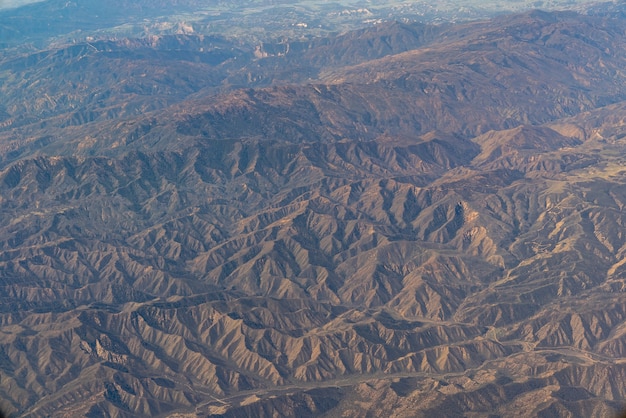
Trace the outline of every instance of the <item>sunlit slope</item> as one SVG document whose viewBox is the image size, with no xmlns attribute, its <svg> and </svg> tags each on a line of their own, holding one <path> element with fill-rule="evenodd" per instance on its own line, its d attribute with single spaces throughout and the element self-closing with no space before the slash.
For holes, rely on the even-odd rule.
<svg viewBox="0 0 626 418">
<path fill-rule="evenodd" d="M 0 179 L 0 407 L 19 416 L 261 416 L 265 415 L 340 416 L 609 416 L 623 406 L 626 353 L 623 208 L 626 202 L 625 137 L 624 20 L 599 17 L 534 12 L 480 23 L 428 29 L 397 24 L 317 42 L 290 54 L 256 57 L 243 46 L 222 62 L 190 64 L 184 84 L 174 77 L 181 65 L 164 41 L 197 46 L 195 38 L 171 37 L 154 44 L 131 42 L 83 46 L 63 77 L 69 79 L 83 67 L 84 82 L 110 86 L 100 101 L 75 85 L 73 99 L 44 101 L 41 109 L 18 100 L 19 82 L 3 87 L 23 113 L 6 108 Z M 3 60 L 5 80 L 25 77 L 24 93 L 55 98 L 55 77 L 36 83 Z M 61 68 L 63 54 L 46 53 L 29 68 L 34 72 Z M 119 80 L 131 87 L 147 77 L 160 94 L 124 91 Z M 246 75 L 267 77 L 257 87 L 241 89 L 235 81 Z M 374 51 L 346 53 L 360 39 L 374 40 Z M 288 74 L 311 61 L 310 81 Z M 160 72 L 154 72 L 155 56 L 170 57 Z M 107 109 L 86 118 L 75 116 L 101 105 Z M 395 39 L 386 50 L 381 39 Z"/>
</svg>

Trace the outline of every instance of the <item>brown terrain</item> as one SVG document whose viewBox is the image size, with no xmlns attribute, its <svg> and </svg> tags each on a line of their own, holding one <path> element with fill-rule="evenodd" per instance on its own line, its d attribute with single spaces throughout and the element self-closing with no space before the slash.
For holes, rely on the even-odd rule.
<svg viewBox="0 0 626 418">
<path fill-rule="evenodd" d="M 220 416 L 423 417 L 612 417 L 626 406 L 626 19 L 618 13 L 531 12 L 484 21 L 438 26 L 392 23 L 332 37 L 248 47 L 219 37 L 177 35 L 80 43 L 2 56 L 0 62 L 0 237 L 0 408 L 15 416 L 46 417 Z"/>
</svg>

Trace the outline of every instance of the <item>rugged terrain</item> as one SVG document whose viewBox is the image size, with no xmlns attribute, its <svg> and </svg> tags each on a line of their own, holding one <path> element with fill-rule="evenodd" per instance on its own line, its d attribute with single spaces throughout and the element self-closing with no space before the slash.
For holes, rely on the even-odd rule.
<svg viewBox="0 0 626 418">
<path fill-rule="evenodd" d="M 187 32 L 4 49 L 0 66 L 0 407 L 14 416 L 199 416 L 608 417 L 626 406 L 626 78 L 626 23 L 621 2 L 594 7 L 587 13 L 537 11 L 457 24 L 386 23 L 337 35 L 250 43 L 222 36 Z"/>
</svg>

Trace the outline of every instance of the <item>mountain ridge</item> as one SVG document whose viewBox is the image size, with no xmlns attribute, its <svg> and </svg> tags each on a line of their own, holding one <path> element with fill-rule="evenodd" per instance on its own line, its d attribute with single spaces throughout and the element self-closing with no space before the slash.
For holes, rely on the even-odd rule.
<svg viewBox="0 0 626 418">
<path fill-rule="evenodd" d="M 440 414 L 479 416 L 608 416 L 624 406 L 624 262 L 624 103 L 623 57 L 617 53 L 624 37 L 624 20 L 567 13 L 530 12 L 510 17 L 424 29 L 429 42 L 397 23 L 308 43 L 326 54 L 307 58 L 315 48 L 254 58 L 254 45 L 183 35 L 65 47 L 0 61 L 7 97 L 0 155 L 0 408 L 18 416 L 233 416 L 273 414 L 315 416 L 366 415 L 429 416 Z M 19 123 L 8 123 L 38 90 L 45 104 Z M 198 48 L 212 45 L 217 52 L 230 47 L 226 60 L 195 62 Z M 77 98 L 49 105 L 64 80 L 76 81 Z M 283 72 L 240 89 L 241 74 L 270 74 L 281 65 Z M 101 100 L 90 96 L 101 69 L 107 77 Z M 58 70 L 73 62 L 63 78 L 37 81 L 38 74 Z M 337 57 L 358 42 L 372 47 L 341 60 Z M 164 56 L 171 57 L 158 72 L 149 73 Z M 309 62 L 315 71 L 291 76 Z M 190 70 L 183 81 L 175 77 L 182 66 Z M 72 77 L 81 73 L 86 87 Z"/>
</svg>

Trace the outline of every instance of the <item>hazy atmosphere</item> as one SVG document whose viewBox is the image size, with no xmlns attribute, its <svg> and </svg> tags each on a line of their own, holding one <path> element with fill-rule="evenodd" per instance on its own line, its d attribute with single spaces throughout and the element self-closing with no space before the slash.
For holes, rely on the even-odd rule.
<svg viewBox="0 0 626 418">
<path fill-rule="evenodd" d="M 626 407 L 626 2 L 535 2 L 241 1 L 159 0 L 46 0 L 18 8 L 15 2 L 0 1 L 0 385 L 0 413 L 12 417 L 323 417 L 614 417 Z"/>
<path fill-rule="evenodd" d="M 12 8 L 17 7 L 31 3 L 34 3 L 38 1 L 20 0 L 0 0 L 0 9 L 5 8 Z"/>
</svg>

